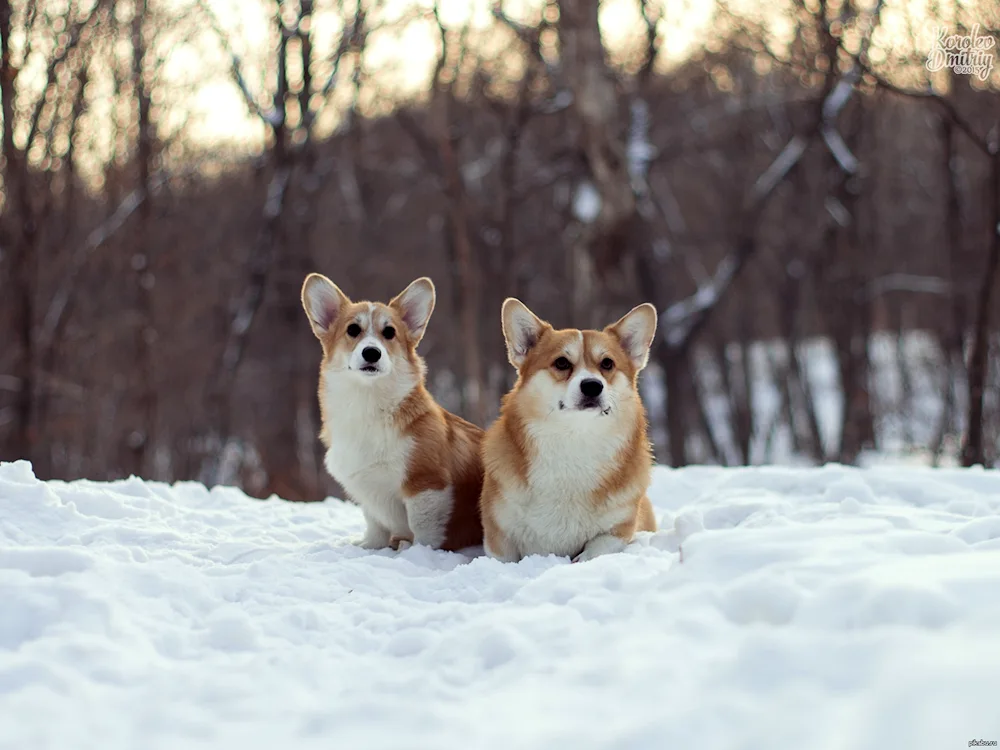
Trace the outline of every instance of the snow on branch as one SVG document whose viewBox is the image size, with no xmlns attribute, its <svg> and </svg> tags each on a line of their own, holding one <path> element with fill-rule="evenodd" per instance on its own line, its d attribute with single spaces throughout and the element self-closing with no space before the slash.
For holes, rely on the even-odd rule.
<svg viewBox="0 0 1000 750">
<path fill-rule="evenodd" d="M 634 183 L 645 185 L 650 164 L 656 154 L 656 150 L 649 140 L 650 119 L 649 114 L 649 106 L 642 98 L 636 97 L 630 104 L 631 121 L 626 149 L 626 154 L 628 165 L 628 172 Z"/>
<path fill-rule="evenodd" d="M 828 196 L 824 202 L 824 207 L 837 224 L 841 227 L 845 228 L 850 226 L 853 220 L 849 211 L 837 197 L 833 196 Z"/>
<path fill-rule="evenodd" d="M 808 145 L 808 139 L 801 135 L 795 135 L 787 144 L 771 164 L 758 178 L 751 191 L 751 204 L 758 204 L 771 194 L 776 187 L 799 161 L 806 150 Z"/>
<path fill-rule="evenodd" d="M 812 133 L 794 135 L 777 156 L 755 181 L 744 207 L 746 218 L 757 216 L 777 187 L 798 163 L 817 134 L 822 138 L 842 169 L 849 174 L 855 173 L 859 163 L 834 126 L 834 120 L 850 99 L 859 76 L 859 67 L 856 61 L 830 90 L 822 104 L 820 121 Z M 732 283 L 747 257 L 753 252 L 755 245 L 751 242 L 743 242 L 721 261 L 715 273 L 707 283 L 701 284 L 693 295 L 670 306 L 662 315 L 664 336 L 671 347 L 681 347 L 694 330 L 719 302 Z M 828 203 L 827 208 L 838 220 L 845 220 L 838 210 L 844 207 Z M 881 0 L 872 13 L 876 19 L 882 4 Z M 862 43 L 862 53 L 868 44 Z"/>
<path fill-rule="evenodd" d="M 952 289 L 951 281 L 943 278 L 900 273 L 895 273 L 876 278 L 869 284 L 868 289 L 870 297 L 875 297 L 887 292 L 902 292 L 923 293 L 939 295 L 948 295 Z"/>
<path fill-rule="evenodd" d="M 871 44 L 872 33 L 877 25 L 884 5 L 884 0 L 878 0 L 869 15 L 867 31 L 861 38 L 859 49 L 856 55 L 852 55 L 851 67 L 840 79 L 823 102 L 821 135 L 830 152 L 842 170 L 847 174 L 852 175 L 856 173 L 859 167 L 859 162 L 850 149 L 835 125 L 835 120 L 851 97 L 862 70 L 860 59 L 866 55 Z"/>
<path fill-rule="evenodd" d="M 822 136 L 830 151 L 843 171 L 849 174 L 854 174 L 858 171 L 859 162 L 845 142 L 839 132 L 834 127 L 824 127 L 822 130 Z"/>
<path fill-rule="evenodd" d="M 859 165 L 858 161 L 835 126 L 835 120 L 851 97 L 858 77 L 856 67 L 847 72 L 838 82 L 824 101 L 822 109 L 823 124 L 821 128 L 821 135 L 829 150 L 843 171 L 848 174 L 856 174 Z"/>
<path fill-rule="evenodd" d="M 738 265 L 736 257 L 732 254 L 725 257 L 719 264 L 711 280 L 698 288 L 695 294 L 668 307 L 661 317 L 661 324 L 668 344 L 672 347 L 679 347 L 688 336 L 697 316 L 713 308 L 719 301 L 734 279 Z"/>
<path fill-rule="evenodd" d="M 686 345 L 699 327 L 705 323 L 756 248 L 752 227 L 777 187 L 800 161 L 812 141 L 818 137 L 822 139 L 842 170 L 849 174 L 857 172 L 859 163 L 836 128 L 835 120 L 851 98 L 863 69 L 861 58 L 867 54 L 873 31 L 878 25 L 885 0 L 877 0 L 868 17 L 868 23 L 857 53 L 853 54 L 850 68 L 842 75 L 823 100 L 819 120 L 808 133 L 794 135 L 754 183 L 745 202 L 743 220 L 744 232 L 731 252 L 723 258 L 710 280 L 701 284 L 693 295 L 668 307 L 661 316 L 663 334 L 670 348 L 678 349 Z M 846 211 L 841 204 L 827 201 L 826 207 L 837 220 L 844 222 Z"/>
<path fill-rule="evenodd" d="M 232 321 L 222 357 L 222 373 L 219 380 L 233 377 L 243 356 L 247 336 L 261 302 L 266 276 L 266 269 L 271 261 L 268 244 L 274 226 L 281 214 L 284 206 L 291 174 L 290 168 L 286 166 L 276 170 L 268 185 L 267 193 L 262 212 L 264 227 L 258 240 L 258 247 L 251 260 L 251 275 L 255 281 L 248 284 Z"/>
<path fill-rule="evenodd" d="M 693 331 L 699 318 L 706 316 L 717 304 L 731 284 L 746 257 L 754 249 L 752 244 L 742 245 L 723 259 L 708 283 L 700 285 L 695 294 L 668 307 L 662 316 L 664 336 L 671 347 L 680 347 Z M 757 179 L 751 190 L 744 212 L 749 216 L 759 212 L 767 200 L 805 153 L 811 139 L 799 134 L 792 137 L 778 155 Z"/>
<path fill-rule="evenodd" d="M 823 118 L 828 121 L 833 120 L 842 110 L 851 96 L 856 77 L 848 74 L 839 80 L 823 103 L 822 110 Z"/>
</svg>

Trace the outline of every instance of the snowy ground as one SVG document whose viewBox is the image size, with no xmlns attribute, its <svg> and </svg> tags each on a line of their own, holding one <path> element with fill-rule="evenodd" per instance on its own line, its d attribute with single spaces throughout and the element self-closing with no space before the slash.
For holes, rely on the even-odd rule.
<svg viewBox="0 0 1000 750">
<path fill-rule="evenodd" d="M 190 484 L 39 482 L 24 462 L 0 465 L 0 747 L 4 750 L 142 750 L 192 748 L 447 748 L 533 750 L 745 748 L 749 750 L 967 748 L 972 740 L 1000 741 L 1000 474 L 982 471 L 899 469 L 661 469 L 655 477 L 654 500 L 666 530 L 640 539 L 624 553 L 576 566 L 557 558 L 534 558 L 515 565 L 416 548 L 401 553 L 369 553 L 345 544 L 362 530 L 358 510 L 337 501 L 311 505 L 253 501 L 236 491 Z"/>
</svg>

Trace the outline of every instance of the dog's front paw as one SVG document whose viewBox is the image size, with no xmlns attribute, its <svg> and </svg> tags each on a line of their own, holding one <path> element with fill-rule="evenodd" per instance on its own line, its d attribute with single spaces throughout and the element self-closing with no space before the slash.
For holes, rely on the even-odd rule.
<svg viewBox="0 0 1000 750">
<path fill-rule="evenodd" d="M 392 535 L 389 540 L 389 545 L 392 549 L 401 552 L 413 545 L 413 538 L 409 536 Z"/>
<path fill-rule="evenodd" d="M 373 550 L 382 549 L 390 546 L 390 539 L 388 534 L 373 533 L 366 533 L 362 538 L 358 539 L 352 540 L 351 544 L 359 547 L 363 549 Z"/>
<path fill-rule="evenodd" d="M 571 563 L 576 563 L 585 562 L 596 558 L 600 556 L 621 552 L 625 547 L 625 543 L 615 536 L 608 534 L 602 534 L 589 541 L 581 552 L 571 559 Z"/>
</svg>

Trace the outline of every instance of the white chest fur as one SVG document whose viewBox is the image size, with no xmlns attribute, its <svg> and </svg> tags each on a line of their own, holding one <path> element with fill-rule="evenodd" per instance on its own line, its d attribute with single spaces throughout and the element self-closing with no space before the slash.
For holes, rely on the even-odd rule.
<svg viewBox="0 0 1000 750">
<path fill-rule="evenodd" d="M 624 440 L 594 424 L 594 415 L 574 415 L 533 426 L 529 434 L 537 450 L 529 468 L 527 488 L 513 481 L 503 489 L 503 501 L 497 509 L 498 520 L 523 555 L 540 554 L 573 555 L 580 551 L 585 543 L 628 517 L 631 509 L 618 503 L 606 504 L 595 493 L 621 451 Z"/>
<path fill-rule="evenodd" d="M 412 440 L 400 432 L 393 419 L 391 406 L 384 395 L 371 388 L 340 388 L 327 386 L 325 395 L 328 447 L 325 458 L 325 465 L 330 474 L 365 511 L 393 533 L 406 533 L 408 529 L 402 492 Z"/>
</svg>

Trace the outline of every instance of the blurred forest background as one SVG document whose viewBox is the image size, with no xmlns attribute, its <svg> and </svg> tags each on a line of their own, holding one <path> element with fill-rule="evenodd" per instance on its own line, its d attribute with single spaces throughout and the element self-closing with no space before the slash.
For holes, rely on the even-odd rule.
<svg viewBox="0 0 1000 750">
<path fill-rule="evenodd" d="M 29 458 L 39 478 L 127 477 L 237 484 L 254 495 L 316 500 L 337 489 L 323 473 L 315 388 L 320 351 L 300 307 L 299 290 L 306 273 L 320 270 L 355 298 L 387 299 L 420 274 L 433 277 L 440 297 L 423 344 L 431 389 L 444 405 L 480 425 L 489 424 L 514 375 L 505 358 L 498 315 L 503 297 L 516 295 L 557 326 L 603 326 L 644 300 L 661 310 L 659 333 L 642 383 L 660 462 L 674 465 L 902 461 L 993 466 L 1000 455 L 1000 334 L 996 299 L 1000 240 L 1000 59 L 996 44 L 1000 5 L 969 0 L 519 0 L 0 0 L 2 116 L 2 217 L 0 221 L 0 459 Z M 940 25 L 949 34 L 978 35 L 989 70 L 926 65 Z"/>
</svg>

